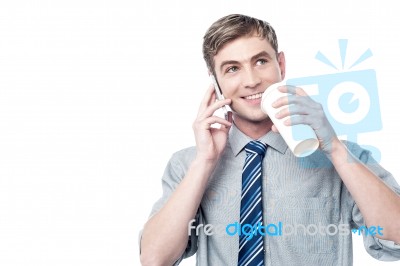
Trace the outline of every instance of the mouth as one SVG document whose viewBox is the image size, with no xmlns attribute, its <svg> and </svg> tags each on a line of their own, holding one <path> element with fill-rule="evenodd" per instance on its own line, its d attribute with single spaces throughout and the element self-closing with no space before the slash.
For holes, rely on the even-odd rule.
<svg viewBox="0 0 400 266">
<path fill-rule="evenodd" d="M 255 94 L 243 97 L 244 99 L 249 100 L 253 100 L 260 99 L 262 97 L 263 93 L 258 93 L 256 94 Z"/>
</svg>

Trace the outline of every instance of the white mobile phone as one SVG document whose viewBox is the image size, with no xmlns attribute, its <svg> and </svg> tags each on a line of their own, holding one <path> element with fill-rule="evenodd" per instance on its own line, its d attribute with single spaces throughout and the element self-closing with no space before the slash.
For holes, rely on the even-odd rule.
<svg viewBox="0 0 400 266">
<path fill-rule="evenodd" d="M 215 78 L 214 75 L 210 75 L 210 77 L 213 83 L 216 95 L 218 100 L 223 100 L 226 98 L 223 95 Z M 228 111 L 226 106 L 225 104 L 222 108 L 224 115 L 225 119 L 228 120 Z"/>
</svg>

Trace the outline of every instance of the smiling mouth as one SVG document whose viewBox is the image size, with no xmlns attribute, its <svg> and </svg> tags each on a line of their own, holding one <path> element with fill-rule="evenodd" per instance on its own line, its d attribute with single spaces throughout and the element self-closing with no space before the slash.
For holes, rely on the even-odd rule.
<svg viewBox="0 0 400 266">
<path fill-rule="evenodd" d="M 258 93 L 256 94 L 251 95 L 249 96 L 243 97 L 244 99 L 251 100 L 258 99 L 262 97 L 263 93 Z"/>
</svg>

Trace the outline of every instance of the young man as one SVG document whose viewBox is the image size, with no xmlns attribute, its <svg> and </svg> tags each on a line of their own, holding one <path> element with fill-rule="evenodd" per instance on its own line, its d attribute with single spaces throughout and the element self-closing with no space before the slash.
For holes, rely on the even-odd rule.
<svg viewBox="0 0 400 266">
<path fill-rule="evenodd" d="M 352 265 L 352 236 L 349 229 L 362 228 L 366 250 L 374 257 L 381 260 L 400 260 L 400 220 L 400 188 L 392 176 L 375 162 L 368 151 L 361 149 L 358 145 L 339 141 L 327 119 L 320 104 L 315 102 L 300 88 L 284 86 L 279 89 L 283 92 L 288 92 L 290 96 L 281 98 L 274 103 L 274 108 L 284 107 L 276 116 L 287 121 L 287 125 L 308 124 L 313 128 L 320 142 L 320 150 L 307 157 L 300 159 L 293 155 L 267 115 L 260 110 L 261 95 L 269 85 L 281 81 L 285 76 L 285 55 L 279 51 L 274 29 L 266 22 L 243 15 L 229 15 L 215 22 L 204 35 L 203 52 L 210 73 L 215 76 L 226 99 L 217 102 L 213 86 L 209 88 L 200 106 L 197 117 L 193 124 L 196 146 L 174 153 L 163 175 L 163 196 L 155 205 L 141 235 L 141 260 L 143 265 L 172 265 L 197 252 L 197 265 Z M 255 145 L 267 152 L 259 158 L 257 175 L 261 181 L 257 191 L 252 194 L 245 189 L 259 181 L 245 178 L 245 170 L 250 163 L 246 154 L 250 151 L 247 145 L 251 140 L 258 140 Z M 242 223 L 258 205 L 262 206 L 258 216 L 251 221 L 250 225 L 272 225 L 263 232 L 251 229 L 256 242 L 246 247 L 252 240 L 239 235 L 240 229 L 236 222 Z M 230 105 L 232 112 L 227 120 L 213 115 L 222 105 Z M 206 225 L 224 225 L 227 231 L 211 234 Z M 214 124 L 220 124 L 219 128 L 210 127 Z M 286 225 L 285 232 L 279 231 Z M 250 195 L 249 202 L 243 202 Z M 300 231 L 294 233 L 294 228 Z"/>
</svg>

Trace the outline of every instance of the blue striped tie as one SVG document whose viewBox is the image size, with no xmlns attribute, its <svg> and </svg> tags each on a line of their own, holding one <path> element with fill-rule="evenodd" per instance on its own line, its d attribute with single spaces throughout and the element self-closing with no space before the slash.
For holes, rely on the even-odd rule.
<svg viewBox="0 0 400 266">
<path fill-rule="evenodd" d="M 246 158 L 242 173 L 242 190 L 240 216 L 240 223 L 242 226 L 246 225 L 243 229 L 248 233 L 244 234 L 242 233 L 239 238 L 239 249 L 238 266 L 257 266 L 264 265 L 264 255 L 263 236 L 258 233 L 253 231 L 256 227 L 263 224 L 262 211 L 262 161 L 266 152 L 267 146 L 259 141 L 251 141 L 245 146 Z"/>
</svg>

